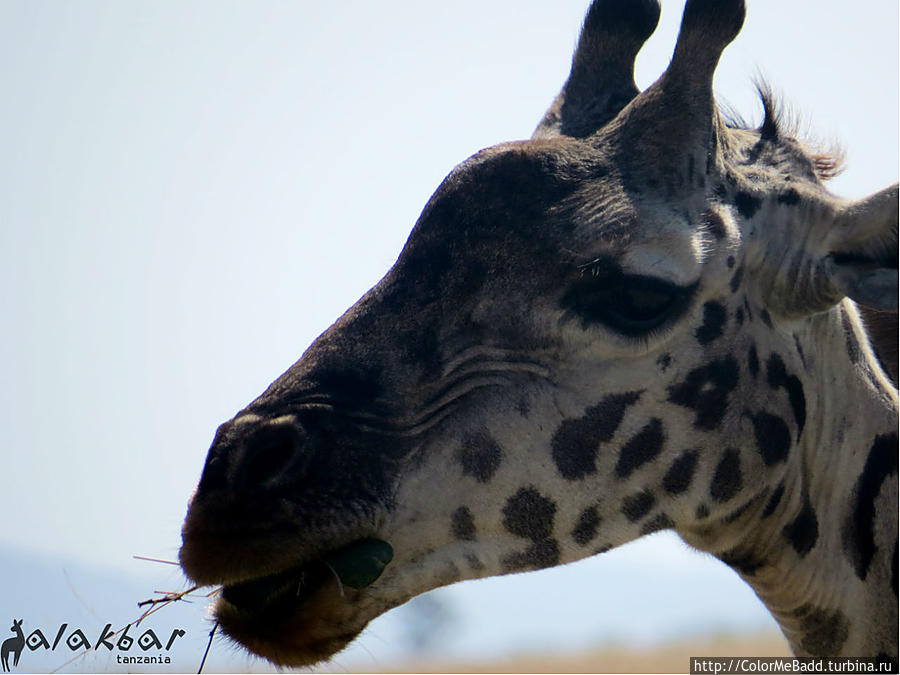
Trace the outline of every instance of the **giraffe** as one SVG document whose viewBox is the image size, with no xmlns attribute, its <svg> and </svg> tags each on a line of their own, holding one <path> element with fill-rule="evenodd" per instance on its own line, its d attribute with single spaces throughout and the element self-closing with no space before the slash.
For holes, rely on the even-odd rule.
<svg viewBox="0 0 900 675">
<path fill-rule="evenodd" d="M 300 666 L 327 659 L 348 644 L 373 618 L 430 589 L 467 579 L 539 569 L 576 561 L 665 528 L 732 567 L 766 603 L 796 654 L 897 657 L 897 391 L 880 366 L 859 317 L 858 305 L 877 311 L 897 311 L 897 184 L 854 202 L 834 196 L 824 187 L 836 164 L 794 139 L 763 86 L 764 121 L 757 129 L 718 111 L 711 83 L 721 54 L 744 25 L 743 0 L 688 0 L 671 63 L 661 77 L 642 93 L 633 82 L 634 59 L 660 18 L 657 0 L 594 0 L 587 13 L 568 79 L 530 139 L 484 149 L 455 168 L 428 201 L 394 267 L 262 394 L 217 430 L 182 530 L 181 566 L 193 582 L 224 586 L 214 611 L 221 628 L 235 641 L 278 664 Z M 393 555 L 380 577 L 358 587 L 341 584 L 323 565 L 332 555 L 373 539 L 391 544 Z"/>
</svg>

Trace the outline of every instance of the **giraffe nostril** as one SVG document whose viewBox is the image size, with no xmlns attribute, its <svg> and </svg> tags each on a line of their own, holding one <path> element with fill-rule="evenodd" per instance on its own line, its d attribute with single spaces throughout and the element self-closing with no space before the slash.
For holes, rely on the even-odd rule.
<svg viewBox="0 0 900 675">
<path fill-rule="evenodd" d="M 281 479 L 290 477 L 292 470 L 298 468 L 296 460 L 302 456 L 305 443 L 305 434 L 291 419 L 280 418 L 256 429 L 246 441 L 242 465 L 238 467 L 237 476 L 239 484 L 248 489 L 253 489 L 272 486 Z"/>
</svg>

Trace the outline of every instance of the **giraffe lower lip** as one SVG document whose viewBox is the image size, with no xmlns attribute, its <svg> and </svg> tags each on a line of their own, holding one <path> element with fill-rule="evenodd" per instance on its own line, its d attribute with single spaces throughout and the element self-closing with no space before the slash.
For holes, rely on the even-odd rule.
<svg viewBox="0 0 900 675">
<path fill-rule="evenodd" d="M 317 561 L 312 562 L 293 567 L 278 573 L 222 587 L 222 597 L 240 611 L 249 612 L 288 610 L 300 604 L 325 583 L 332 574 L 325 563 Z"/>
</svg>

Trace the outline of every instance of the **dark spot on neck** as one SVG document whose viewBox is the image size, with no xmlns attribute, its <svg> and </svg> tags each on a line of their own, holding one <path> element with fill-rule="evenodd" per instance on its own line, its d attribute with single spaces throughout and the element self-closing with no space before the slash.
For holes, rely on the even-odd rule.
<svg viewBox="0 0 900 675">
<path fill-rule="evenodd" d="M 751 219 L 758 211 L 762 204 L 762 200 L 744 191 L 740 191 L 735 194 L 734 201 L 740 215 L 745 219 Z"/>
<path fill-rule="evenodd" d="M 758 374 L 759 370 L 759 360 L 755 344 L 751 344 L 748 350 L 748 371 L 750 372 L 751 376 L 755 378 Z"/>
<path fill-rule="evenodd" d="M 674 495 L 680 494 L 686 491 L 692 482 L 697 464 L 698 454 L 698 450 L 687 450 L 674 461 L 663 478 L 662 485 L 664 490 L 668 493 Z"/>
<path fill-rule="evenodd" d="M 819 657 L 832 656 L 839 654 L 849 635 L 849 622 L 840 610 L 830 611 L 804 605 L 793 612 L 801 621 L 801 629 L 805 634 L 800 643 L 802 648 L 811 655 Z"/>
<path fill-rule="evenodd" d="M 762 411 L 754 415 L 749 415 L 753 424 L 755 438 L 759 452 L 766 466 L 770 466 L 786 460 L 791 446 L 791 435 L 786 423 L 779 417 L 764 411 Z"/>
<path fill-rule="evenodd" d="M 601 521 L 596 506 L 585 509 L 580 515 L 579 519 L 572 533 L 573 540 L 579 545 L 584 546 L 591 542 L 596 536 L 598 527 Z"/>
<path fill-rule="evenodd" d="M 783 484 L 779 484 L 771 496 L 762 513 L 761 518 L 765 519 L 772 515 L 779 504 L 784 494 L 785 489 Z"/>
<path fill-rule="evenodd" d="M 747 576 L 751 576 L 766 564 L 761 560 L 753 553 L 739 548 L 735 548 L 717 555 L 720 560 L 740 573 Z"/>
<path fill-rule="evenodd" d="M 654 533 L 660 531 L 673 528 L 675 524 L 669 516 L 665 513 L 659 513 L 642 525 L 640 532 L 642 536 Z"/>
<path fill-rule="evenodd" d="M 486 429 L 482 429 L 477 432 L 467 435 L 463 440 L 457 454 L 458 459 L 462 467 L 463 474 L 473 477 L 480 483 L 489 483 L 501 463 L 503 454 L 501 448 Z"/>
<path fill-rule="evenodd" d="M 636 434 L 622 447 L 615 471 L 619 478 L 626 478 L 636 469 L 658 456 L 665 440 L 661 420 L 654 418 Z"/>
<path fill-rule="evenodd" d="M 876 436 L 854 490 L 854 503 L 850 516 L 843 533 L 844 550 L 850 559 L 859 578 L 865 580 L 877 549 L 875 542 L 875 501 L 884 482 L 898 471 L 898 437 L 896 433 Z"/>
<path fill-rule="evenodd" d="M 783 361 L 777 353 L 772 353 L 767 362 L 767 382 L 773 389 L 782 388 L 786 389 L 797 427 L 797 438 L 799 439 L 804 429 L 806 417 L 806 402 L 804 390 L 801 382 L 797 376 L 788 374 Z"/>
<path fill-rule="evenodd" d="M 466 506 L 461 506 L 454 511 L 451 516 L 451 532 L 455 539 L 470 541 L 475 541 L 476 529 L 473 516 L 470 510 Z"/>
<path fill-rule="evenodd" d="M 805 498 L 803 507 L 797 517 L 783 529 L 783 533 L 799 556 L 803 558 L 810 552 L 817 542 L 819 534 L 818 521 L 814 510 L 807 494 Z"/>
<path fill-rule="evenodd" d="M 513 553 L 503 557 L 500 563 L 507 572 L 543 569 L 559 565 L 560 551 L 558 542 L 553 539 L 546 539 L 532 544 L 524 551 Z"/>
<path fill-rule="evenodd" d="M 630 522 L 634 522 L 642 518 L 647 515 L 657 502 L 654 496 L 649 490 L 644 490 L 635 494 L 625 498 L 622 503 L 622 512 Z"/>
<path fill-rule="evenodd" d="M 706 430 L 714 430 L 719 426 L 728 408 L 730 392 L 734 390 L 739 380 L 739 370 L 737 362 L 731 355 L 712 361 L 689 372 L 685 380 L 668 388 L 670 402 L 690 409 L 695 412 L 694 426 Z"/>
<path fill-rule="evenodd" d="M 530 540 L 531 544 L 525 551 L 513 553 L 504 557 L 500 563 L 509 571 L 517 571 L 527 569 L 538 569 L 558 565 L 560 554 L 558 542 L 552 538 L 554 522 L 557 506 L 554 501 L 542 495 L 536 488 L 531 486 L 520 489 L 508 499 L 502 510 L 504 528 L 512 534 Z"/>
<path fill-rule="evenodd" d="M 475 555 L 471 553 L 467 553 L 464 557 L 467 562 L 472 570 L 476 572 L 480 572 L 484 570 L 485 566 L 483 562 Z"/>
<path fill-rule="evenodd" d="M 704 304 L 703 309 L 704 323 L 695 331 L 695 337 L 701 345 L 706 345 L 712 342 L 722 335 L 724 327 L 727 321 L 727 312 L 725 307 L 721 303 L 711 301 Z"/>
<path fill-rule="evenodd" d="M 743 266 L 739 267 L 729 282 L 729 286 L 732 293 L 736 293 L 740 286 L 743 278 L 745 266 L 741 265 Z"/>
<path fill-rule="evenodd" d="M 561 475 L 568 480 L 577 480 L 596 472 L 596 458 L 600 444 L 610 441 L 623 418 L 625 411 L 639 399 L 640 392 L 609 395 L 595 406 L 589 407 L 582 418 L 564 420 L 555 432 L 551 441 L 551 450 L 553 459 Z"/>
<path fill-rule="evenodd" d="M 777 200 L 780 204 L 791 206 L 798 204 L 800 201 L 800 196 L 796 189 L 792 188 L 791 187 L 778 195 Z"/>
<path fill-rule="evenodd" d="M 730 500 L 740 491 L 743 486 L 739 452 L 734 448 L 726 448 L 716 468 L 710 488 L 710 495 L 716 502 L 724 502 Z"/>
<path fill-rule="evenodd" d="M 552 500 L 541 495 L 535 487 L 526 487 L 520 489 L 508 499 L 502 511 L 504 517 L 503 522 L 505 529 L 514 535 L 535 541 L 546 539 L 552 535 L 553 525 L 557 507 Z"/>
<path fill-rule="evenodd" d="M 767 493 L 767 489 L 764 490 L 736 509 L 722 517 L 720 522 L 725 525 L 727 525 L 735 522 L 740 518 L 755 505 L 763 499 Z"/>
</svg>

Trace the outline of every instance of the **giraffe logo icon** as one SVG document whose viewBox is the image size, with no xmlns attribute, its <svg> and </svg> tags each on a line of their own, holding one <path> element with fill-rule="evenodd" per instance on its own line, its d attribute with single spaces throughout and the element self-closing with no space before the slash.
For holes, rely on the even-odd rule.
<svg viewBox="0 0 900 675">
<path fill-rule="evenodd" d="M 10 672 L 9 659 L 10 655 L 13 654 L 13 666 L 17 666 L 22 652 L 25 645 L 25 640 L 22 628 L 22 619 L 14 620 L 10 630 L 16 635 L 3 641 L 2 646 L 0 646 L 0 658 L 4 672 Z"/>
</svg>

